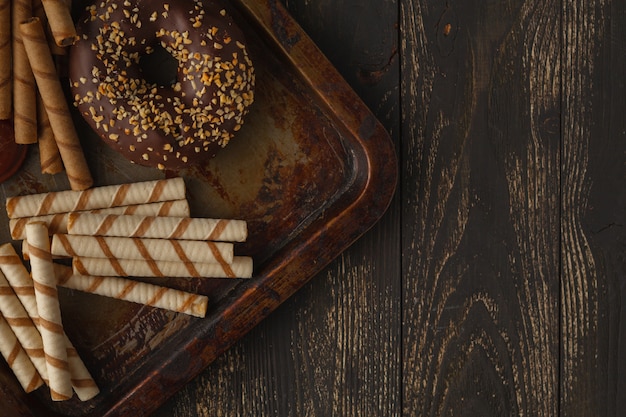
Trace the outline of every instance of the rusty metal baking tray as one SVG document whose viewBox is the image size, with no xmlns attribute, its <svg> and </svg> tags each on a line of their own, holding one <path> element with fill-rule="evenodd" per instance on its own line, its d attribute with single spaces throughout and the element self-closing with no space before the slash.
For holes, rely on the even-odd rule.
<svg viewBox="0 0 626 417">
<path fill-rule="evenodd" d="M 386 131 L 277 0 L 232 0 L 229 8 L 245 31 L 257 72 L 256 102 L 241 133 L 218 157 L 202 166 L 177 173 L 185 178 L 193 217 L 243 218 L 249 222 L 249 240 L 235 248 L 236 253 L 253 256 L 256 267 L 252 280 L 204 280 L 166 279 L 157 283 L 209 295 L 208 317 L 200 319 L 116 300 L 60 289 L 61 306 L 66 330 L 102 391 L 95 399 L 83 403 L 76 399 L 53 403 L 46 388 L 25 395 L 4 362 L 0 360 L 0 400 L 3 416 L 108 416 L 141 416 L 148 415 L 303 285 L 382 217 L 394 193 L 397 175 L 397 159 L 393 145 Z M 77 115 L 76 122 L 97 186 L 161 178 L 162 172 L 132 165 L 106 148 Z M 42 176 L 39 172 L 37 151 L 33 148 L 20 172 L 0 187 L 4 196 L 68 189 L 64 175 Z M 0 228 L 4 242 L 10 240 L 5 220 Z"/>
</svg>

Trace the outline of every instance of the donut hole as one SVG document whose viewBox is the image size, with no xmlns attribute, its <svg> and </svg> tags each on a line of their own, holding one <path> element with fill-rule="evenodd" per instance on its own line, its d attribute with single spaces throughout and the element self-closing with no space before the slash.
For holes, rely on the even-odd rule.
<svg viewBox="0 0 626 417">
<path fill-rule="evenodd" d="M 153 47 L 151 52 L 141 56 L 139 60 L 139 67 L 145 80 L 149 83 L 161 86 L 171 86 L 177 82 L 178 61 L 164 48 L 158 44 Z"/>
</svg>

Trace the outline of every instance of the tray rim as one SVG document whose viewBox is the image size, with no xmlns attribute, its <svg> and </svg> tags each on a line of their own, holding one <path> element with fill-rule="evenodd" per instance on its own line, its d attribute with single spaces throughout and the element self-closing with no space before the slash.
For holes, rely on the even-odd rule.
<svg viewBox="0 0 626 417">
<path fill-rule="evenodd" d="M 328 217 L 323 213 L 306 228 L 298 239 L 275 254 L 251 282 L 237 287 L 228 299 L 237 301 L 210 317 L 191 325 L 198 337 L 183 340 L 176 344 L 181 348 L 172 352 L 138 384 L 132 381 L 126 394 L 112 400 L 111 407 L 104 413 L 99 409 L 83 415 L 109 417 L 133 415 L 138 417 L 150 415 L 188 382 L 197 376 L 218 357 L 262 321 L 283 302 L 314 277 L 366 232 L 382 217 L 391 203 L 398 181 L 398 163 L 394 145 L 387 131 L 285 8 L 279 0 L 236 0 L 234 6 L 253 19 L 265 36 L 274 43 L 293 67 L 331 111 L 329 115 L 349 133 L 344 139 L 352 142 L 352 148 L 360 152 L 361 160 L 366 161 L 366 167 L 354 168 L 358 176 L 352 179 L 348 192 L 353 197 L 349 202 L 341 198 L 331 204 L 332 214 L 339 210 L 339 215 Z M 341 231 L 345 238 L 333 246 L 317 245 L 325 233 L 331 233 L 335 230 Z M 314 253 L 316 261 L 306 266 L 306 273 L 302 272 L 302 263 L 290 262 Z M 187 373 L 182 378 L 177 370 L 181 362 L 186 364 Z M 349 230 L 344 227 L 345 219 L 358 219 Z"/>
</svg>

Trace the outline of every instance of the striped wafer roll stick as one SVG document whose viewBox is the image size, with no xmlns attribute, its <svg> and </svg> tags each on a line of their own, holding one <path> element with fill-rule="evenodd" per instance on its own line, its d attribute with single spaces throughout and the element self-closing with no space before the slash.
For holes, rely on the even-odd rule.
<svg viewBox="0 0 626 417">
<path fill-rule="evenodd" d="M 33 16 L 38 17 L 41 21 L 45 31 L 46 36 L 50 50 L 53 55 L 67 55 L 67 48 L 57 45 L 52 35 L 52 32 L 41 0 L 33 0 L 32 9 L 33 7 Z"/>
<path fill-rule="evenodd" d="M 57 144 L 55 139 L 45 107 L 41 98 L 40 94 L 37 94 L 37 110 L 38 132 L 38 141 L 39 147 L 41 172 L 45 174 L 56 174 L 62 172 L 64 168 Z"/>
<path fill-rule="evenodd" d="M 15 293 L 12 289 L 4 275 L 0 272 L 0 311 L 24 350 L 29 357 L 39 374 L 46 383 L 48 383 L 48 372 L 44 352 L 42 338 L 33 321 L 28 314 Z"/>
<path fill-rule="evenodd" d="M 31 392 L 43 385 L 43 380 L 35 368 L 32 362 L 22 347 L 17 338 L 2 315 L 0 313 L 0 353 L 5 359 L 26 393 Z"/>
<path fill-rule="evenodd" d="M 44 31 L 39 18 L 33 17 L 19 24 L 19 28 L 27 55 L 49 119 L 50 123 L 65 169 L 72 190 L 83 190 L 92 186 L 93 182 L 85 156 L 73 122 L 45 35 Z"/>
<path fill-rule="evenodd" d="M 152 284 L 115 277 L 99 277 L 73 274 L 72 268 L 55 263 L 55 270 L 59 281 L 57 285 L 88 293 L 109 297 L 195 316 L 201 318 L 206 316 L 208 297 Z"/>
<path fill-rule="evenodd" d="M 51 252 L 53 256 L 64 257 L 83 257 L 106 258 L 113 262 L 117 259 L 134 259 L 150 261 L 198 262 L 228 264 L 233 262 L 233 244 L 224 242 L 177 240 L 163 239 L 135 238 L 55 234 L 52 239 Z"/>
<path fill-rule="evenodd" d="M 10 118 L 12 114 L 12 51 L 11 44 L 12 40 L 11 27 L 11 0 L 0 0 L 0 119 L 4 120 Z"/>
<path fill-rule="evenodd" d="M 44 382 L 8 324 L 0 313 L 0 353 L 5 359 L 14 374 L 26 393 L 29 393 L 40 387 Z"/>
<path fill-rule="evenodd" d="M 114 260 L 102 258 L 89 258 L 73 257 L 73 269 L 74 273 L 83 275 L 137 277 L 178 277 L 201 278 L 251 278 L 253 266 L 252 258 L 247 257 L 235 256 L 231 264 L 186 262 L 154 261 L 120 259 Z"/>
<path fill-rule="evenodd" d="M 185 184 L 181 177 L 176 178 L 97 187 L 82 191 L 75 191 L 71 190 L 10 197 L 6 199 L 6 208 L 9 218 L 31 217 L 44 215 L 115 207 L 185 199 Z"/>
<path fill-rule="evenodd" d="M 181 217 L 165 217 L 129 215 L 113 215 L 78 213 L 71 213 L 68 220 L 68 233 L 74 234 L 112 236 L 172 239 L 241 242 L 245 241 L 247 237 L 247 223 L 243 220 L 216 219 Z"/>
<path fill-rule="evenodd" d="M 65 47 L 74 44 L 78 39 L 77 33 L 71 16 L 70 9 L 66 2 L 58 0 L 41 0 L 48 20 L 53 37 L 57 45 Z"/>
<path fill-rule="evenodd" d="M 38 327 L 39 319 L 35 297 L 34 285 L 29 273 L 20 258 L 11 244 L 0 245 L 0 269 L 26 311 L 33 321 Z M 99 393 L 99 389 L 78 353 L 67 336 L 68 335 L 64 335 L 67 347 L 67 352 L 72 385 L 78 397 L 82 401 L 86 401 L 94 397 Z"/>
<path fill-rule="evenodd" d="M 129 214 L 156 216 L 171 216 L 182 217 L 189 216 L 190 210 L 189 205 L 186 199 L 176 200 L 116 207 L 101 209 L 90 210 L 89 213 L 124 214 Z M 48 226 L 48 230 L 50 234 L 67 233 L 67 224 L 69 213 L 59 213 L 40 216 L 15 218 L 9 220 L 9 226 L 12 239 L 17 240 L 22 240 L 26 238 L 25 233 L 25 227 L 28 222 L 35 221 L 44 221 Z"/>
<path fill-rule="evenodd" d="M 31 262 L 32 275 L 35 291 L 35 295 L 39 317 L 39 323 L 48 372 L 51 397 L 53 401 L 68 400 L 73 394 L 66 345 L 58 299 L 55 274 L 49 249 L 49 241 L 47 228 L 45 223 L 29 223 L 26 227 L 27 240 L 29 244 L 29 251 Z"/>
<path fill-rule="evenodd" d="M 13 85 L 13 113 L 15 137 L 16 142 L 22 144 L 30 144 L 37 142 L 36 99 L 36 86 L 34 77 L 19 28 L 19 23 L 32 17 L 32 7 L 31 0 L 14 0 L 12 3 L 12 41 Z"/>
</svg>

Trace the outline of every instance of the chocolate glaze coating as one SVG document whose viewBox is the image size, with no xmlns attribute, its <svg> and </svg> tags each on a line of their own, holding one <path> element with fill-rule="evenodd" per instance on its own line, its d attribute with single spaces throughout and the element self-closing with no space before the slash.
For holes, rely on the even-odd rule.
<svg viewBox="0 0 626 417">
<path fill-rule="evenodd" d="M 227 145 L 232 136 L 241 126 L 254 97 L 254 69 L 245 46 L 243 34 L 233 21 L 215 1 L 177 0 L 168 4 L 141 0 L 103 0 L 88 8 L 76 27 L 81 39 L 72 47 L 70 54 L 69 76 L 75 103 L 87 122 L 109 146 L 120 152 L 132 162 L 161 169 L 174 170 L 205 161 Z M 173 85 L 161 86 L 146 80 L 143 76 L 140 63 L 141 57 L 152 53 L 160 45 L 178 61 L 177 78 Z"/>
</svg>

